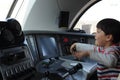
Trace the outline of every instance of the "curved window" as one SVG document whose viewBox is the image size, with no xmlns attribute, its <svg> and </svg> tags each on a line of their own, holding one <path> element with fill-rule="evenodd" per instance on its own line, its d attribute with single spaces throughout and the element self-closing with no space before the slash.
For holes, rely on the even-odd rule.
<svg viewBox="0 0 120 80">
<path fill-rule="evenodd" d="M 2 0 L 0 3 L 0 19 L 1 21 L 5 20 L 7 16 L 12 5 L 14 0 Z"/>
<path fill-rule="evenodd" d="M 96 30 L 96 25 L 98 22 L 99 21 L 102 19 L 107 18 L 112 18 L 116 19 L 120 21 L 120 14 L 119 7 L 120 9 L 120 4 L 119 0 L 103 0 L 99 2 L 94 5 L 85 12 L 83 16 L 82 14 L 82 16 L 77 23 L 73 29 L 76 29 L 74 30 L 79 29 L 85 30 L 85 32 L 89 34 L 93 34 Z"/>
<path fill-rule="evenodd" d="M 33 5 L 36 0 L 4 0 L 0 2 L 0 21 L 6 20 L 6 18 L 13 18 L 17 19 L 20 23 L 22 25 L 23 25 L 25 18 L 24 18 L 28 13 L 30 10 L 32 8 L 27 6 L 29 5 Z"/>
</svg>

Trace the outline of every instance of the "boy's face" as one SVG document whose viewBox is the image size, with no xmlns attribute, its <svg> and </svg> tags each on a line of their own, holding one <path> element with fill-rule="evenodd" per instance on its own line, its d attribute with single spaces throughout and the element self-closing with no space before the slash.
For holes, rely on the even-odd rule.
<svg viewBox="0 0 120 80">
<path fill-rule="evenodd" d="M 109 42 L 109 36 L 104 33 L 101 29 L 97 29 L 97 31 L 95 37 L 95 41 L 96 39 L 95 43 L 97 46 L 106 47 L 108 42 Z"/>
</svg>

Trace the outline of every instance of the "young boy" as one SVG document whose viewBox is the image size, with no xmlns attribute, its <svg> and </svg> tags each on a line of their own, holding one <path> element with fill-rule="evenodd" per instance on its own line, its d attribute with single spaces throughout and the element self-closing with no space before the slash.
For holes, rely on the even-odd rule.
<svg viewBox="0 0 120 80">
<path fill-rule="evenodd" d="M 120 48 L 119 44 L 120 40 L 120 22 L 114 19 L 109 18 L 105 18 L 107 19 L 104 19 L 98 22 L 97 27 L 97 31 L 95 35 L 95 41 L 96 39 L 95 44 L 97 45 L 92 45 L 80 43 L 76 43 L 72 44 L 70 48 L 70 52 L 77 58 L 79 59 L 86 56 L 90 57 L 90 59 L 96 60 L 98 62 L 97 69 L 97 74 L 98 80 L 117 80 L 117 78 L 120 72 Z"/>
</svg>

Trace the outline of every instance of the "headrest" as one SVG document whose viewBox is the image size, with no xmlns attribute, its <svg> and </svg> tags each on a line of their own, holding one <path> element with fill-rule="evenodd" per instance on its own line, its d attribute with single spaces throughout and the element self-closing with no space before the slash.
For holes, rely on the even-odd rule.
<svg viewBox="0 0 120 80">
<path fill-rule="evenodd" d="M 0 48 L 9 47 L 7 46 L 19 45 L 24 42 L 24 35 L 22 30 L 21 27 L 20 23 L 15 19 L 11 18 L 10 18 L 5 21 L 0 21 Z"/>
</svg>

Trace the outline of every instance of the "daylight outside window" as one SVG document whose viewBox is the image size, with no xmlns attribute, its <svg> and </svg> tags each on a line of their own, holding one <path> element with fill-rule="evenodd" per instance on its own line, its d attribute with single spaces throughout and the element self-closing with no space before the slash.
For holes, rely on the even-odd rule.
<svg viewBox="0 0 120 80">
<path fill-rule="evenodd" d="M 99 2 L 94 5 L 85 12 L 79 20 L 75 26 L 74 29 L 79 29 L 77 28 L 84 30 L 85 30 L 85 32 L 89 34 L 94 34 L 92 33 L 96 32 L 96 27 L 97 21 L 98 23 L 101 19 L 108 18 L 112 18 L 116 19 L 120 21 L 120 13 L 119 8 L 120 10 L 120 4 L 119 0 L 103 0 Z"/>
<path fill-rule="evenodd" d="M 7 16 L 11 6 L 14 0 L 2 0 L 0 3 L 0 20 L 2 20 L 2 21 L 6 19 Z"/>
<path fill-rule="evenodd" d="M 3 21 L 6 20 L 6 18 L 14 18 L 20 22 L 21 25 L 23 24 L 23 19 L 24 19 L 25 13 L 27 11 L 27 5 L 28 5 L 28 3 L 30 0 L 4 0 L 0 2 L 0 21 Z M 11 7 L 12 7 L 11 13 L 9 14 Z M 13 3 L 14 3 L 14 6 L 12 7 Z M 31 1 L 32 2 L 33 0 Z M 34 0 L 35 1 L 35 0 Z M 14 2 L 15 2 L 15 3 Z"/>
</svg>

